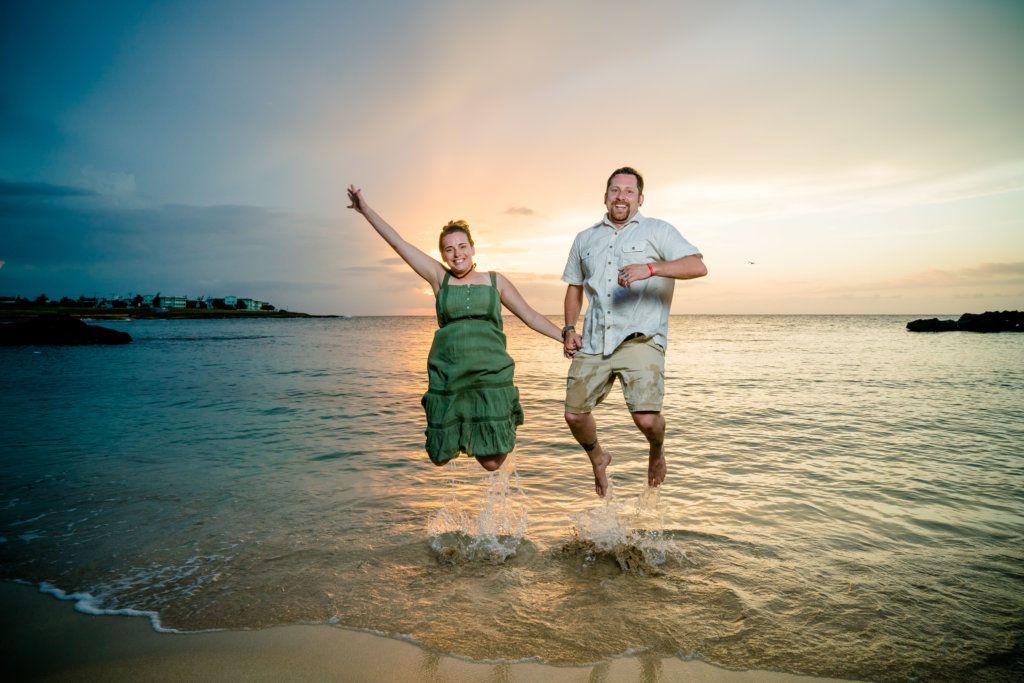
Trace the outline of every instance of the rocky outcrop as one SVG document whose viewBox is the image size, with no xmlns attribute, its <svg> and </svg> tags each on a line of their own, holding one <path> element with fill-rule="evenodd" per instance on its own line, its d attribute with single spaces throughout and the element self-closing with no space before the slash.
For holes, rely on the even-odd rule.
<svg viewBox="0 0 1024 683">
<path fill-rule="evenodd" d="M 907 330 L 915 332 L 931 332 L 954 331 L 958 329 L 957 321 L 953 320 L 941 320 L 937 318 L 921 319 L 912 321 L 907 324 Z"/>
<path fill-rule="evenodd" d="M 1016 311 L 1003 311 L 1001 312 L 987 312 L 980 314 L 974 314 L 966 313 L 957 321 L 959 330 L 977 332 L 1024 332 L 1024 312 Z"/>
<path fill-rule="evenodd" d="M 921 319 L 912 321 L 907 324 L 908 331 L 919 332 L 965 331 L 988 333 L 993 332 L 1024 332 L 1024 312 L 1016 311 L 992 311 L 979 314 L 964 313 L 958 320 Z"/>
<path fill-rule="evenodd" d="M 103 344 L 125 344 L 131 342 L 132 338 L 128 333 L 99 326 L 87 324 L 74 317 L 52 315 L 26 319 L 8 323 L 0 323 L 0 346 L 33 345 L 80 345 Z"/>
</svg>

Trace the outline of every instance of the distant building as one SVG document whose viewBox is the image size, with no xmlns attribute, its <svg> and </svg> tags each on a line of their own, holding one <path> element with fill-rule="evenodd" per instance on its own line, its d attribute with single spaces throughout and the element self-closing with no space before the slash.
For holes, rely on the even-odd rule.
<svg viewBox="0 0 1024 683">
<path fill-rule="evenodd" d="M 156 307 L 163 309 L 208 309 L 262 311 L 276 311 L 275 307 L 268 302 L 256 299 L 231 296 L 216 298 L 210 295 L 201 296 L 195 299 L 186 296 L 164 295 L 159 292 L 155 294 L 112 294 L 107 298 L 86 297 L 82 296 L 75 300 L 64 297 L 59 304 L 63 306 L 81 306 L 105 308 Z M 13 301 L 12 297 L 0 297 L 0 305 L 12 305 Z"/>
<path fill-rule="evenodd" d="M 262 310 L 262 306 L 267 303 L 262 301 L 246 298 L 238 299 L 238 303 L 244 305 L 244 310 L 251 311 L 258 311 Z"/>
<path fill-rule="evenodd" d="M 188 300 L 187 296 L 173 296 L 161 295 L 160 300 L 160 304 L 162 308 L 186 309 Z"/>
</svg>

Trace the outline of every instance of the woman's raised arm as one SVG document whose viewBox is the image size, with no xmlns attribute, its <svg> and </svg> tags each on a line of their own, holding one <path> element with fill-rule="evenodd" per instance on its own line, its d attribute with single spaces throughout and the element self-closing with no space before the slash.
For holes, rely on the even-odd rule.
<svg viewBox="0 0 1024 683">
<path fill-rule="evenodd" d="M 408 242 L 392 227 L 372 209 L 361 195 L 361 190 L 350 185 L 347 191 L 349 199 L 351 203 L 348 208 L 352 208 L 363 216 L 377 232 L 412 269 L 421 277 L 429 283 L 436 294 L 443 279 L 445 269 L 438 261 Z"/>
</svg>

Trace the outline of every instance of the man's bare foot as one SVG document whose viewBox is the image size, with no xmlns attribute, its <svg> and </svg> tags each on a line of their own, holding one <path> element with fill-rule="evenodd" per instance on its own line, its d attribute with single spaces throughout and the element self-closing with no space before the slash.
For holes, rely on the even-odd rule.
<svg viewBox="0 0 1024 683">
<path fill-rule="evenodd" d="M 657 487 L 661 485 L 666 478 L 667 470 L 667 463 L 663 452 L 656 454 L 649 454 L 648 481 L 649 487 Z"/>
<path fill-rule="evenodd" d="M 612 459 L 611 453 L 599 446 L 588 453 L 593 469 L 595 481 L 595 490 L 598 496 L 604 497 L 608 489 L 608 476 L 606 470 Z"/>
</svg>

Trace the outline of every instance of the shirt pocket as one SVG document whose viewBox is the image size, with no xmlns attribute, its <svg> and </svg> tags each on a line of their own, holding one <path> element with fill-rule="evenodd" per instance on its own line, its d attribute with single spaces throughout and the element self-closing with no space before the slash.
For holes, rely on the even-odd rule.
<svg viewBox="0 0 1024 683">
<path fill-rule="evenodd" d="M 596 257 L 597 253 L 597 249 L 592 248 L 581 250 L 580 258 L 584 277 L 584 279 L 589 279 L 594 273 L 597 261 Z"/>
<path fill-rule="evenodd" d="M 644 241 L 624 243 L 620 248 L 619 255 L 619 268 L 627 265 L 647 263 L 655 260 L 650 248 L 649 242 Z"/>
</svg>

